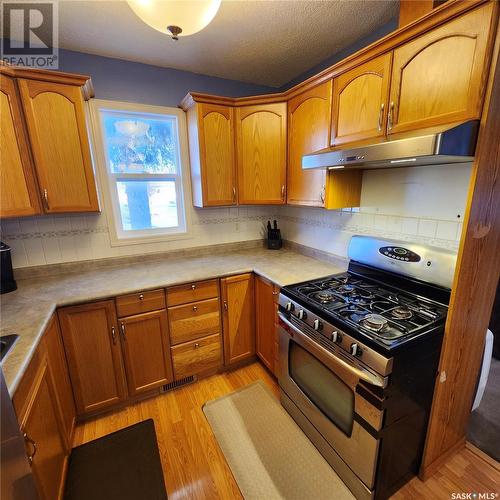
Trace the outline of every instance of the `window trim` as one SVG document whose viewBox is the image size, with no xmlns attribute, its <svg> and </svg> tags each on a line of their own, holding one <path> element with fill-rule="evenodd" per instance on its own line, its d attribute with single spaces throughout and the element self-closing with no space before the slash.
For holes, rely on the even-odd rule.
<svg viewBox="0 0 500 500">
<path fill-rule="evenodd" d="M 112 247 L 139 244 L 165 242 L 193 238 L 190 231 L 191 225 L 190 211 L 188 205 L 191 195 L 189 155 L 187 140 L 187 126 L 185 113 L 181 109 L 176 108 L 100 99 L 90 99 L 87 103 L 87 110 L 89 117 L 92 150 L 98 176 L 100 181 L 102 198 L 109 230 L 110 243 Z M 127 178 L 127 174 L 114 174 L 108 173 L 103 131 L 101 123 L 100 110 L 123 111 L 138 113 L 175 116 L 177 123 L 177 129 L 179 145 L 179 152 L 180 170 L 179 174 L 155 174 L 162 179 L 170 176 L 174 178 L 180 175 L 181 179 L 177 186 L 177 195 L 182 202 L 184 217 L 184 226 L 181 230 L 165 231 L 156 235 L 147 229 L 130 237 L 120 237 L 121 233 L 117 218 L 121 215 L 115 211 L 116 195 L 111 177 Z M 151 179 L 156 175 L 148 173 L 143 176 Z M 141 174 L 134 174 L 133 178 L 138 178 Z"/>
</svg>

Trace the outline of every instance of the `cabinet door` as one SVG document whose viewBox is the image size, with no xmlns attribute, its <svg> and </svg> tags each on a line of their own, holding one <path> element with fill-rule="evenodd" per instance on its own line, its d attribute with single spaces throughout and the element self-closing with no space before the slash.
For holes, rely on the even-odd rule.
<svg viewBox="0 0 500 500">
<path fill-rule="evenodd" d="M 35 165 L 46 213 L 69 212 L 86 212 L 99 210 L 84 113 L 83 100 L 80 87 L 34 80 L 18 79 L 30 140 L 35 161 Z"/>
<path fill-rule="evenodd" d="M 65 469 L 66 453 L 65 441 L 61 429 L 61 412 L 58 401 L 53 377 L 49 367 L 47 356 L 43 355 L 38 367 L 26 405 L 27 409 L 20 423 L 21 429 L 25 436 L 26 452 L 30 460 L 37 488 L 41 499 L 46 500 L 52 500 L 62 498 L 62 489 L 64 481 L 63 473 Z"/>
<path fill-rule="evenodd" d="M 236 205 L 237 201 L 236 192 L 236 163 L 234 151 L 234 126 L 233 111 L 232 107 L 201 103 L 196 105 L 198 113 L 199 158 L 202 193 L 202 206 Z"/>
<path fill-rule="evenodd" d="M 236 110 L 238 174 L 238 195 L 240 204 L 285 204 L 286 176 L 286 103 L 272 104 L 240 107 Z"/>
<path fill-rule="evenodd" d="M 78 414 L 90 413 L 116 404 L 125 399 L 127 394 L 114 301 L 109 300 L 99 302 L 62 308 L 58 312 L 61 326 L 64 345 L 67 357 L 72 385 Z"/>
<path fill-rule="evenodd" d="M 173 377 L 168 336 L 166 310 L 160 310 L 120 319 L 120 330 L 129 392 L 131 396 L 151 390 L 173 381 Z"/>
<path fill-rule="evenodd" d="M 254 278 L 252 273 L 245 274 L 222 279 L 221 285 L 223 304 L 224 364 L 229 365 L 233 363 L 241 361 L 254 355 L 255 351 L 254 294 Z"/>
<path fill-rule="evenodd" d="M 392 53 L 387 53 L 340 75 L 334 79 L 332 120 L 332 144 L 336 145 L 371 138 L 384 136 L 386 127 L 386 113 L 389 89 L 391 63 Z"/>
<path fill-rule="evenodd" d="M 6 75 L 1 75 L 0 82 L 0 148 L 1 152 L 0 159 L 1 164 L 0 171 L 0 217 L 10 217 L 27 216 L 40 213 L 41 209 L 37 192 L 38 188 L 36 182 L 26 134 L 24 120 L 18 95 L 15 80 Z"/>
<path fill-rule="evenodd" d="M 73 431 L 76 418 L 76 411 L 66 358 L 63 345 L 57 316 L 54 315 L 51 319 L 48 326 L 45 331 L 43 339 L 48 355 L 50 368 L 54 378 L 55 389 L 57 394 L 61 409 L 62 417 L 62 429 L 68 449 L 71 449 L 72 445 Z"/>
<path fill-rule="evenodd" d="M 256 350 L 257 354 L 261 360 L 270 371 L 274 372 L 275 348 L 275 311 L 274 294 L 275 288 L 273 284 L 264 278 L 257 276 L 255 282 L 256 282 L 255 299 L 256 323 Z"/>
<path fill-rule="evenodd" d="M 325 148 L 329 146 L 331 113 L 332 82 L 328 81 L 295 97 L 288 102 L 288 162 L 287 185 L 287 203 L 294 205 L 317 206 L 324 206 L 326 173 L 326 169 L 302 170 L 302 157 L 306 154 Z"/>
<path fill-rule="evenodd" d="M 388 131 L 394 133 L 427 127 L 480 117 L 488 67 L 487 62 L 488 45 L 491 41 L 492 14 L 495 4 L 491 2 L 437 28 L 394 50 L 390 100 Z"/>
</svg>

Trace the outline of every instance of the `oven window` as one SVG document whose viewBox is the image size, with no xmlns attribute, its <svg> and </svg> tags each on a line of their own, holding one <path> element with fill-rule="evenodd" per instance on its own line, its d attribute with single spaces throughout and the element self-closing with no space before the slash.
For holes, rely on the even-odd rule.
<svg viewBox="0 0 500 500">
<path fill-rule="evenodd" d="M 302 391 L 322 412 L 332 422 L 347 435 L 351 436 L 354 416 L 354 394 L 350 387 L 346 384 L 322 363 L 306 350 L 291 340 L 289 346 L 289 372 L 290 376 Z"/>
</svg>

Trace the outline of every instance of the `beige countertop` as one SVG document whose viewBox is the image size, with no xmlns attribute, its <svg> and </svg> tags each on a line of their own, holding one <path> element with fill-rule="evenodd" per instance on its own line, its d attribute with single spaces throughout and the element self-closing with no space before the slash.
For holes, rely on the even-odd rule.
<svg viewBox="0 0 500 500">
<path fill-rule="evenodd" d="M 93 268 L 82 264 L 81 271 L 72 270 L 63 274 L 25 279 L 18 279 L 18 290 L 1 296 L 1 335 L 18 334 L 20 338 L 1 365 L 10 394 L 14 393 L 50 318 L 57 307 L 112 297 L 126 293 L 169 286 L 189 282 L 253 271 L 281 286 L 341 272 L 346 269 L 347 263 L 340 259 L 336 262 L 328 262 L 309 257 L 289 249 L 274 251 L 261 248 L 253 248 L 196 256 L 170 256 L 166 254 L 156 260 L 115 264 L 105 267 Z"/>
</svg>

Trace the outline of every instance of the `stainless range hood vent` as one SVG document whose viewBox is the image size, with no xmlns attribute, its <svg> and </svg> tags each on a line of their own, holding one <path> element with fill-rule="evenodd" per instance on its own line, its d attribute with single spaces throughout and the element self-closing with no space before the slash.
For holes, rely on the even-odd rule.
<svg viewBox="0 0 500 500">
<path fill-rule="evenodd" d="M 479 120 L 470 120 L 450 128 L 429 134 L 398 139 L 375 144 L 370 144 L 351 149 L 340 150 L 326 149 L 302 157 L 302 169 L 326 168 L 331 169 L 355 168 L 364 169 L 387 168 L 470 162 L 474 157 L 479 127 Z"/>
</svg>

